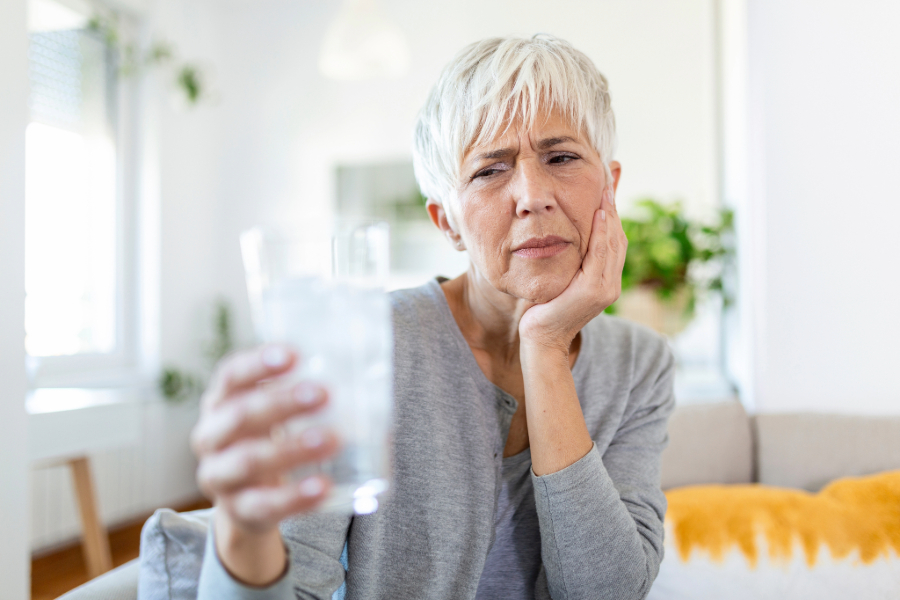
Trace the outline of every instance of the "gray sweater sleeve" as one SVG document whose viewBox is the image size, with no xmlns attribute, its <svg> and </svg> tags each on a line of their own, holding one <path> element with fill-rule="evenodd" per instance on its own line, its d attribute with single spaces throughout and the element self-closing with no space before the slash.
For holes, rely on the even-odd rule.
<svg viewBox="0 0 900 600">
<path fill-rule="evenodd" d="M 283 577 L 265 588 L 246 586 L 235 580 L 222 564 L 216 552 L 213 536 L 213 527 L 209 528 L 198 587 L 197 600 L 331 600 L 335 591 L 344 583 L 346 573 L 340 559 L 351 518 L 346 516 L 323 514 L 313 514 L 294 517 L 282 523 L 280 529 L 288 551 L 289 567 Z"/>
<path fill-rule="evenodd" d="M 673 382 L 674 361 L 670 351 L 661 345 L 661 351 L 647 373 L 641 373 L 631 390 L 629 401 L 615 436 L 602 457 L 595 444 L 586 456 L 563 470 L 539 477 L 532 473 L 542 546 L 542 559 L 550 595 L 556 600 L 572 600 L 590 598 L 625 600 L 645 598 L 657 574 L 663 555 L 663 520 L 666 508 L 666 499 L 660 488 L 660 455 L 667 441 L 666 422 L 674 406 Z"/>
</svg>

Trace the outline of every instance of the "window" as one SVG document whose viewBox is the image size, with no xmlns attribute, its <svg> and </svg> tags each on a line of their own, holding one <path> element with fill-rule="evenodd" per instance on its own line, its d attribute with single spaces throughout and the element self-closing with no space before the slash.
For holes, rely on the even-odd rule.
<svg viewBox="0 0 900 600">
<path fill-rule="evenodd" d="M 425 205 L 425 198 L 420 194 L 411 161 L 396 162 L 378 162 L 338 165 L 336 171 L 336 187 L 337 215 L 343 217 L 364 217 L 382 219 L 389 223 L 391 230 L 391 257 L 389 289 L 399 289 L 424 284 L 436 274 L 454 277 L 468 269 L 468 254 L 452 248 L 441 233 L 430 221 Z"/>
<path fill-rule="evenodd" d="M 30 122 L 26 131 L 26 164 L 25 343 L 32 369 L 33 385 L 81 385 L 99 373 L 127 367 L 133 355 L 129 304 L 131 241 L 128 224 L 130 196 L 126 182 L 127 132 L 124 127 L 128 95 L 118 76 L 115 53 L 102 36 L 88 27 L 93 7 L 60 0 L 29 0 L 29 40 Z"/>
</svg>

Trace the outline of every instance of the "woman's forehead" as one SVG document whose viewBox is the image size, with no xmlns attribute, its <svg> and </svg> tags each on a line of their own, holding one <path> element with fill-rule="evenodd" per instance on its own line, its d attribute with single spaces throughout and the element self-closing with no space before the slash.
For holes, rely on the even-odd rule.
<svg viewBox="0 0 900 600">
<path fill-rule="evenodd" d="M 582 131 L 564 115 L 557 111 L 538 113 L 531 123 L 525 123 L 521 116 L 509 122 L 499 131 L 492 135 L 480 135 L 465 153 L 464 162 L 501 157 L 511 153 L 518 153 L 526 143 L 529 149 L 544 150 L 567 143 L 581 144 L 590 146 L 586 133 Z"/>
</svg>

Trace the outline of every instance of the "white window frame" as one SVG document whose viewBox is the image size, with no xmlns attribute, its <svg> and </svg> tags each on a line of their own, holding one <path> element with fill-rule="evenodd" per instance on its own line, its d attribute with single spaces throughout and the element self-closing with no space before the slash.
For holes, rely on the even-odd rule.
<svg viewBox="0 0 900 600">
<path fill-rule="evenodd" d="M 89 353 L 61 356 L 26 356 L 30 389 L 68 387 L 119 387 L 138 383 L 139 357 L 138 297 L 139 271 L 137 206 L 139 175 L 139 147 L 140 75 L 123 76 L 116 74 L 115 138 L 116 146 L 116 335 L 115 351 L 108 353 Z M 120 30 L 134 35 L 134 39 L 140 39 L 141 24 L 136 15 L 94 0 L 88 1 L 99 10 L 114 11 L 118 15 Z M 66 0 L 54 0 L 64 4 Z"/>
</svg>

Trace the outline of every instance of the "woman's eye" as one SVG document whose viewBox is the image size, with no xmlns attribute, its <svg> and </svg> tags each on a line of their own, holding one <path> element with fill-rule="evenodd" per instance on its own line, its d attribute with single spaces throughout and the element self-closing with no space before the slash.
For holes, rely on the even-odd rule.
<svg viewBox="0 0 900 600">
<path fill-rule="evenodd" d="M 472 180 L 482 177 L 488 177 L 495 174 L 503 171 L 504 169 L 494 167 L 490 167 L 477 172 L 473 177 L 472 175 Z"/>
<path fill-rule="evenodd" d="M 565 164 L 574 160 L 577 160 L 578 157 L 573 155 L 555 155 L 550 158 L 548 162 L 552 164 Z"/>
</svg>

